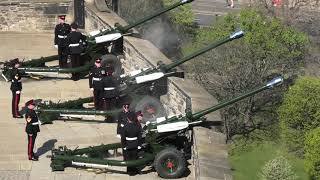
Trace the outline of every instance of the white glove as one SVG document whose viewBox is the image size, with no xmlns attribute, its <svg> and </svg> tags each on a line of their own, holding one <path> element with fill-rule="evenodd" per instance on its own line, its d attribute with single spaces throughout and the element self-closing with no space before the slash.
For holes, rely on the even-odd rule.
<svg viewBox="0 0 320 180">
<path fill-rule="evenodd" d="M 117 138 L 121 138 L 121 135 L 119 134 L 116 135 Z"/>
<path fill-rule="evenodd" d="M 95 88 L 90 88 L 91 91 L 95 90 L 93 89 Z"/>
<path fill-rule="evenodd" d="M 123 150 L 127 150 L 125 146 L 123 149 Z"/>
<path fill-rule="evenodd" d="M 42 124 L 40 120 L 38 121 L 39 125 L 43 125 Z"/>
<path fill-rule="evenodd" d="M 16 91 L 16 94 L 20 94 L 22 92 L 20 91 Z"/>
<path fill-rule="evenodd" d="M 58 49 L 58 44 L 57 46 L 55 43 L 54 48 Z"/>
<path fill-rule="evenodd" d="M 141 148 L 141 146 L 138 146 L 138 150 L 142 149 Z"/>
</svg>

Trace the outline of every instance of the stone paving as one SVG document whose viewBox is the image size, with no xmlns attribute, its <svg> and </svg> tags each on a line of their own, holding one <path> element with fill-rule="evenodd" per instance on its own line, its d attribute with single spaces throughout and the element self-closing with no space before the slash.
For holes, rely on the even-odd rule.
<svg viewBox="0 0 320 180">
<path fill-rule="evenodd" d="M 39 162 L 32 162 L 27 159 L 27 142 L 26 135 L 24 131 L 25 125 L 24 119 L 15 119 L 11 117 L 11 99 L 10 84 L 0 80 L 0 140 L 1 144 L 0 149 L 0 180 L 13 179 L 26 180 L 24 179 L 35 180 L 61 180 L 65 179 L 72 180 L 85 180 L 92 179 L 96 180 L 115 179 L 119 180 L 136 179 L 160 179 L 155 172 L 145 169 L 143 174 L 132 177 L 125 175 L 125 168 L 113 168 L 116 172 L 120 171 L 120 173 L 116 173 L 112 171 L 108 171 L 105 173 L 98 174 L 94 172 L 89 172 L 83 169 L 68 168 L 63 172 L 51 172 L 50 161 L 46 156 L 50 154 L 50 149 L 55 146 L 64 145 L 70 148 L 83 147 L 116 142 L 120 141 L 115 136 L 116 124 L 92 123 L 69 122 L 57 121 L 50 125 L 45 125 L 41 126 L 41 131 L 38 135 L 36 142 L 36 148 L 40 157 Z M 56 54 L 56 50 L 52 46 L 52 34 L 0 33 L 0 57 L 1 61 L 15 57 L 37 58 L 36 57 Z M 28 80 L 24 80 L 20 107 L 28 100 L 33 98 L 48 99 L 56 101 L 60 100 L 75 99 L 81 97 L 86 97 L 90 95 L 87 80 L 82 80 L 75 82 L 68 80 L 42 81 Z M 193 169 L 192 165 L 188 165 L 191 172 L 187 177 L 180 179 L 194 179 Z"/>
</svg>

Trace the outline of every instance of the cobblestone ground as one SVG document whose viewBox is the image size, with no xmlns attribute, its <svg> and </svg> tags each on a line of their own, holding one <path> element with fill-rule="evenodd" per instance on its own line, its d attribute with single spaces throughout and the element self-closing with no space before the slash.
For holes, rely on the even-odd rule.
<svg viewBox="0 0 320 180">
<path fill-rule="evenodd" d="M 88 180 L 93 179 L 97 180 L 114 179 L 120 180 L 125 179 L 138 179 L 143 180 L 156 179 L 160 179 L 155 172 L 149 169 L 144 169 L 143 174 L 132 177 L 125 174 L 125 169 L 113 167 L 105 172 L 92 172 L 82 169 L 68 168 L 62 172 L 51 172 L 50 161 L 46 156 L 50 154 L 50 149 L 55 146 L 64 145 L 70 148 L 92 146 L 120 141 L 115 136 L 116 124 L 68 122 L 57 121 L 50 125 L 45 125 L 41 126 L 41 131 L 38 135 L 36 142 L 36 148 L 40 157 L 39 162 L 32 162 L 27 160 L 27 142 L 26 135 L 24 131 L 25 125 L 24 119 L 14 119 L 11 115 L 11 93 L 9 89 L 10 84 L 0 80 L 0 87 L 0 159 L 0 180 L 14 179 L 15 180 L 22 180 L 26 179 L 33 180 Z M 52 47 L 52 35 L 48 34 L 0 33 L 0 59 L 1 61 L 15 57 L 23 57 L 30 58 L 56 54 L 56 50 Z M 37 98 L 56 101 L 60 100 L 75 99 L 81 97 L 89 97 L 90 93 L 87 80 L 82 80 L 75 82 L 68 80 L 46 81 L 24 80 L 20 106 L 30 99 Z M 181 179 L 194 179 L 192 171 L 188 176 Z M 192 164 L 188 168 L 192 170 Z"/>
</svg>

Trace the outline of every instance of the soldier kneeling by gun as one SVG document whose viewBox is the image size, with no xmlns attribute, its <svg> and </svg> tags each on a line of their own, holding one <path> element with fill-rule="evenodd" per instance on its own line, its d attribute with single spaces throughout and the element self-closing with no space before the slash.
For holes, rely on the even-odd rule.
<svg viewBox="0 0 320 180">
<path fill-rule="evenodd" d="M 123 130 L 121 136 L 121 142 L 123 150 L 124 161 L 127 161 L 134 160 L 138 159 L 138 150 L 141 149 L 142 139 L 142 132 L 141 125 L 137 122 L 135 113 L 129 113 L 127 117 L 127 123 L 124 125 Z M 127 173 L 131 176 L 135 175 L 139 173 L 139 169 L 136 167 L 127 167 Z"/>
</svg>

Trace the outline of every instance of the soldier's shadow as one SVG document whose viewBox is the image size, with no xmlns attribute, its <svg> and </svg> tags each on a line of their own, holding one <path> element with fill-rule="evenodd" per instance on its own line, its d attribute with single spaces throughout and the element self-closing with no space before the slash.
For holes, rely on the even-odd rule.
<svg viewBox="0 0 320 180">
<path fill-rule="evenodd" d="M 56 139 L 51 139 L 49 140 L 44 143 L 43 144 L 42 146 L 38 148 L 36 153 L 35 154 L 39 156 L 39 157 L 44 154 L 51 150 L 52 150 L 52 149 L 57 141 Z"/>
</svg>

